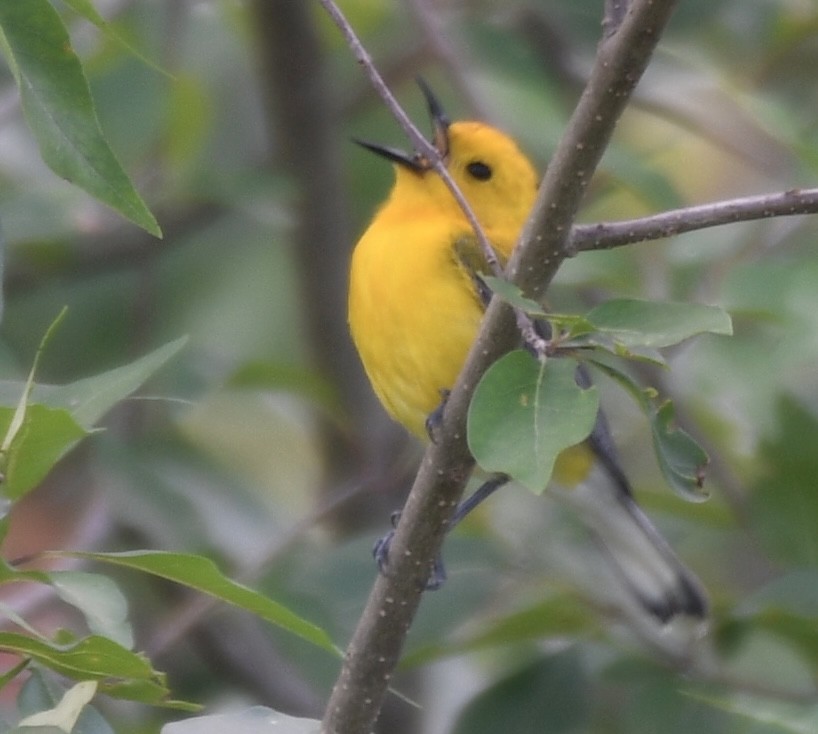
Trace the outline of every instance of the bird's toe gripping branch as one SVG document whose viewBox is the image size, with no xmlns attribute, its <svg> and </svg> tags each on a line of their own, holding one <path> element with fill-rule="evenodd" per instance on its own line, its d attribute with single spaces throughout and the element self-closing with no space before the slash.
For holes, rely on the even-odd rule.
<svg viewBox="0 0 818 734">
<path fill-rule="evenodd" d="M 508 483 L 510 478 L 506 475 L 498 474 L 491 477 L 485 482 L 469 497 L 458 505 L 452 517 L 448 530 L 449 532 L 480 504 L 498 489 Z M 400 511 L 395 511 L 391 517 L 392 529 L 384 536 L 375 542 L 372 552 L 380 573 L 386 575 L 388 571 L 389 561 L 388 557 L 397 524 L 400 518 Z M 439 589 L 446 581 L 447 576 L 442 557 L 439 553 L 431 564 L 429 576 L 424 588 L 430 591 Z"/>
</svg>

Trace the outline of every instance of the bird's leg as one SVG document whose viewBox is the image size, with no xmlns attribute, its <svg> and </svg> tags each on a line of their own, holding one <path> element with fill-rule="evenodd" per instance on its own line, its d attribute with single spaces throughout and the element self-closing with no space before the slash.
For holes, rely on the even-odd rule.
<svg viewBox="0 0 818 734">
<path fill-rule="evenodd" d="M 485 482 L 469 497 L 457 506 L 446 532 L 450 532 L 458 524 L 472 511 L 498 489 L 508 483 L 509 477 L 503 474 L 498 474 L 492 476 Z M 373 552 L 379 571 L 383 574 L 387 573 L 389 551 L 396 527 L 400 517 L 400 510 L 391 515 L 393 529 L 374 544 Z M 430 569 L 430 573 L 425 586 L 425 590 L 435 590 L 440 588 L 446 580 L 446 572 L 442 559 L 439 554 L 434 560 Z"/>
<path fill-rule="evenodd" d="M 438 430 L 442 424 L 444 411 L 451 391 L 445 388 L 441 388 L 439 392 L 441 399 L 439 404 L 427 417 L 425 421 L 425 428 L 431 442 L 437 444 Z"/>
</svg>

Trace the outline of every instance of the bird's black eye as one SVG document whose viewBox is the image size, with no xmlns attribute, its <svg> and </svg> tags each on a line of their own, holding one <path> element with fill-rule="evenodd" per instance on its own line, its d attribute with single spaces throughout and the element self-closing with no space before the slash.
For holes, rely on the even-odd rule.
<svg viewBox="0 0 818 734">
<path fill-rule="evenodd" d="M 472 177 L 480 181 L 488 181 L 492 176 L 492 170 L 490 166 L 480 161 L 473 161 L 466 166 L 466 169 Z"/>
</svg>

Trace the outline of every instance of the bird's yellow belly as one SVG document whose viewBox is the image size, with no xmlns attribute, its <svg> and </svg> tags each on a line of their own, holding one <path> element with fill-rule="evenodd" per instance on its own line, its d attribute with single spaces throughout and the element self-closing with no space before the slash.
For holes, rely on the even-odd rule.
<svg viewBox="0 0 818 734">
<path fill-rule="evenodd" d="M 410 238 L 384 247 L 379 232 L 368 232 L 356 248 L 350 287 L 350 326 L 365 369 L 380 400 L 391 415 L 419 437 L 425 438 L 425 419 L 441 402 L 440 390 L 451 388 L 464 362 L 479 325 L 482 313 L 468 277 L 457 267 L 450 249 L 444 243 L 451 241 L 448 232 L 435 232 L 432 224 L 415 226 L 411 232 L 402 232 Z M 423 243 L 439 242 L 436 247 L 425 247 Z"/>
</svg>

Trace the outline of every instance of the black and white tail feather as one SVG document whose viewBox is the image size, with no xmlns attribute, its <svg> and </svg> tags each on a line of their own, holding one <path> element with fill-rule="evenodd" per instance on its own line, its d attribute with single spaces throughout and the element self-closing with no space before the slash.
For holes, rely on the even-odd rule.
<svg viewBox="0 0 818 734">
<path fill-rule="evenodd" d="M 708 604 L 701 583 L 685 566 L 636 503 L 629 483 L 622 469 L 604 413 L 600 412 L 588 441 L 598 461 L 583 484 L 557 493 L 564 502 L 575 508 L 596 539 L 607 560 L 621 582 L 645 610 L 664 623 L 679 616 L 703 619 L 707 616 Z M 590 386 L 591 380 L 586 370 L 580 366 L 577 372 L 577 383 L 584 387 Z"/>
</svg>

